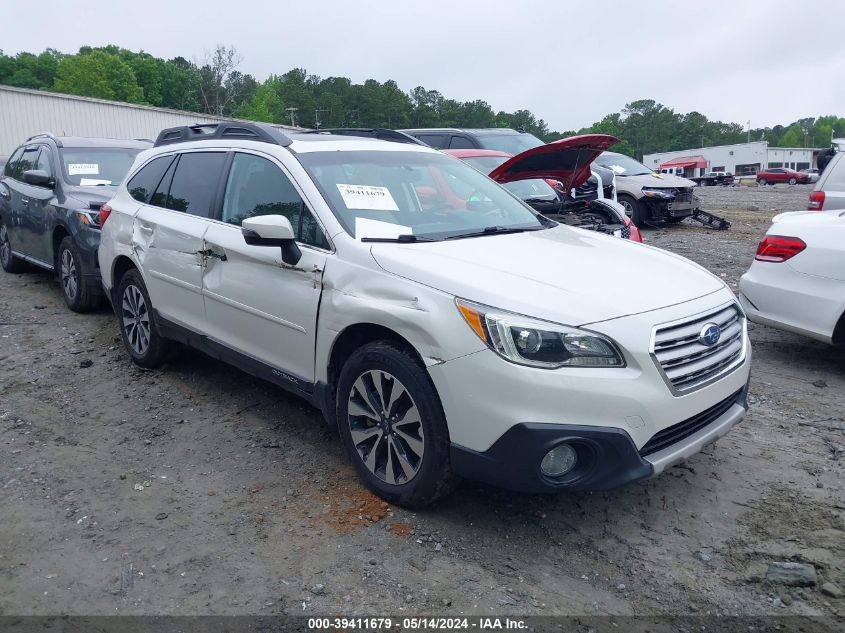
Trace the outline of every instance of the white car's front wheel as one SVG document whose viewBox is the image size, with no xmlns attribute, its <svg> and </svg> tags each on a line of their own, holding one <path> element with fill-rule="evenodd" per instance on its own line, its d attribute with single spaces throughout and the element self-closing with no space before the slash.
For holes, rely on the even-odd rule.
<svg viewBox="0 0 845 633">
<path fill-rule="evenodd" d="M 368 488 L 389 502 L 408 507 L 419 507 L 430 503 L 451 489 L 452 476 L 449 461 L 449 434 L 440 402 L 433 385 L 424 368 L 409 352 L 386 341 L 379 341 L 365 346 L 354 352 L 345 363 L 338 382 L 337 399 L 337 414 L 338 426 L 348 454 L 357 472 Z"/>
</svg>

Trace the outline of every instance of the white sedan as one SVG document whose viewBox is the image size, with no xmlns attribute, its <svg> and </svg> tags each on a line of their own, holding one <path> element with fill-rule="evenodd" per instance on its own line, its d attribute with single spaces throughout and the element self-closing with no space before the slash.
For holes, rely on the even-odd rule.
<svg viewBox="0 0 845 633">
<path fill-rule="evenodd" d="M 740 281 L 740 302 L 751 321 L 804 335 L 828 343 L 845 346 L 845 210 L 827 213 L 809 212 L 785 213 L 775 217 L 771 226 L 758 248 L 755 260 Z"/>
</svg>

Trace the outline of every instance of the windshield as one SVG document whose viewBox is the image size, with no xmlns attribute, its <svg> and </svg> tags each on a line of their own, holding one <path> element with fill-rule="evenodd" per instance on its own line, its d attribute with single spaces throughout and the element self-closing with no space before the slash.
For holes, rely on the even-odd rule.
<svg viewBox="0 0 845 633">
<path fill-rule="evenodd" d="M 129 148 L 71 148 L 67 147 L 60 150 L 64 177 L 67 182 L 74 185 L 90 186 L 103 185 L 118 185 L 123 180 L 141 149 Z"/>
<path fill-rule="evenodd" d="M 596 158 L 595 162 L 600 165 L 613 171 L 620 176 L 650 175 L 653 171 L 641 163 L 625 155 L 613 152 L 604 152 Z"/>
<path fill-rule="evenodd" d="M 437 153 L 405 151 L 344 151 L 301 153 L 298 158 L 347 232 L 357 238 L 395 238 L 402 235 L 439 239 L 480 231 L 490 228 L 535 230 L 545 227 L 534 212 L 500 186 L 460 160 Z"/>
<path fill-rule="evenodd" d="M 516 132 L 511 134 L 493 133 L 476 133 L 476 136 L 482 148 L 487 149 L 501 151 L 516 155 L 533 148 L 545 144 L 543 141 L 531 134 Z"/>
</svg>

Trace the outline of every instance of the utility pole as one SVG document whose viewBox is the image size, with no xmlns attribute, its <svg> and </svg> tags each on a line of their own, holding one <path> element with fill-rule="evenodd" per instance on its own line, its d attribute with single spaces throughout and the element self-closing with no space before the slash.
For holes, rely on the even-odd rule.
<svg viewBox="0 0 845 633">
<path fill-rule="evenodd" d="M 316 109 L 315 107 L 315 129 L 319 129 L 321 125 L 319 118 L 320 113 L 325 113 L 331 111 L 327 109 Z"/>
<path fill-rule="evenodd" d="M 290 107 L 285 109 L 285 111 L 289 114 L 291 121 L 291 125 L 292 127 L 296 127 L 295 118 L 296 112 L 297 114 L 298 108 L 296 107 Z"/>
<path fill-rule="evenodd" d="M 748 127 L 747 134 L 747 142 L 750 143 L 750 129 L 751 131 L 750 123 L 751 123 L 749 119 L 747 122 Z"/>
</svg>

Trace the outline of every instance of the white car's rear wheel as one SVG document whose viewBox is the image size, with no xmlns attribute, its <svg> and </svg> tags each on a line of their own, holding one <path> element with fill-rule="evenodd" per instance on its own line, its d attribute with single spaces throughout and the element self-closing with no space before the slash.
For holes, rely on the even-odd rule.
<svg viewBox="0 0 845 633">
<path fill-rule="evenodd" d="M 127 351 L 134 362 L 140 366 L 147 368 L 155 368 L 161 366 L 168 356 L 173 343 L 160 335 L 156 322 L 156 317 L 143 280 L 138 270 L 130 270 L 121 279 L 115 294 L 115 308 L 118 318 L 120 333 Z"/>
</svg>

